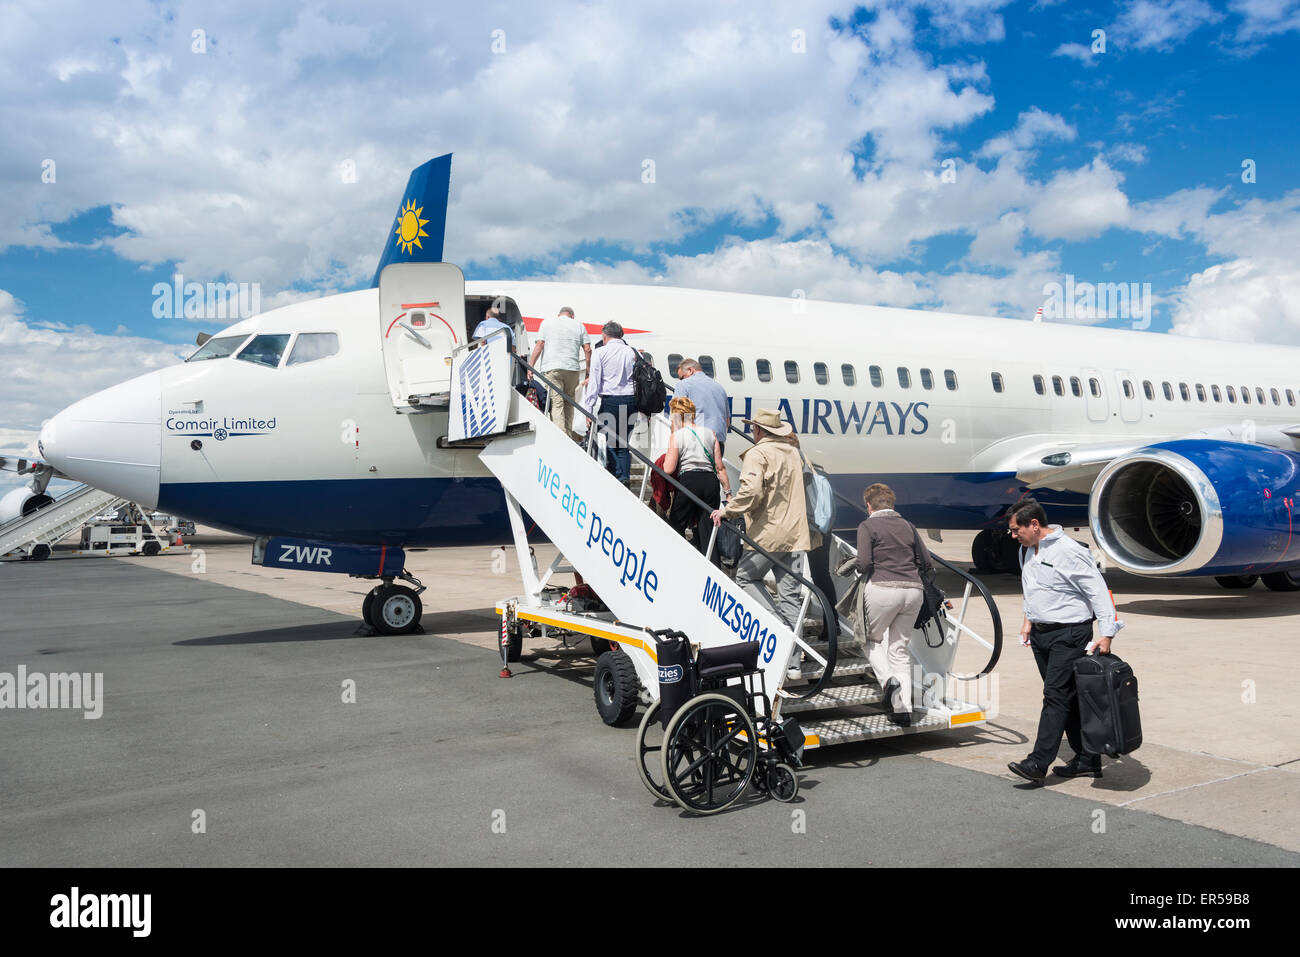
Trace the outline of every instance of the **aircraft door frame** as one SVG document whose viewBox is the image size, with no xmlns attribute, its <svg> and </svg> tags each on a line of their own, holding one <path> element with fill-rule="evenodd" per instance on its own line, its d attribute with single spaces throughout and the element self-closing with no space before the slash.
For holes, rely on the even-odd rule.
<svg viewBox="0 0 1300 957">
<path fill-rule="evenodd" d="M 1106 379 L 1097 368 L 1084 368 L 1080 370 L 1084 392 L 1087 415 L 1090 421 L 1098 423 L 1106 422 L 1109 418 L 1110 414 L 1109 404 L 1106 389 Z M 1099 383 L 1101 391 L 1101 396 L 1094 396 L 1091 387 L 1091 382 L 1094 378 Z"/>
<path fill-rule="evenodd" d="M 1142 413 L 1142 397 L 1138 380 L 1129 370 L 1117 369 L 1115 373 L 1115 383 L 1117 390 L 1120 417 L 1123 422 L 1131 424 L 1141 421 Z M 1125 381 L 1129 382 L 1132 392 L 1132 396 L 1126 396 L 1123 387 Z"/>
</svg>

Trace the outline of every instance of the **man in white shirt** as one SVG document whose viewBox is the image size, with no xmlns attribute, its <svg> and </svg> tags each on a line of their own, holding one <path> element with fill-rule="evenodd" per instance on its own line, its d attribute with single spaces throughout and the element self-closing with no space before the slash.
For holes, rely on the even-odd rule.
<svg viewBox="0 0 1300 957">
<path fill-rule="evenodd" d="M 571 399 L 575 399 L 579 381 L 589 373 L 591 361 L 591 349 L 583 325 L 575 319 L 573 308 L 566 306 L 560 309 L 558 315 L 542 322 L 528 362 Z M 572 437 L 573 408 L 548 387 L 549 413 L 552 422 Z"/>
<path fill-rule="evenodd" d="M 1021 545 L 1024 610 L 1021 644 L 1032 648 L 1044 683 L 1043 702 L 1035 748 L 1025 760 L 1007 765 L 1012 772 L 1032 782 L 1043 783 L 1048 767 L 1058 754 L 1063 731 L 1076 756 L 1052 772 L 1063 777 L 1101 777 L 1100 756 L 1083 752 L 1077 691 L 1072 663 L 1094 649 L 1106 655 L 1119 628 L 1114 604 L 1101 574 L 1086 547 L 1065 536 L 1060 525 L 1048 525 L 1042 505 L 1030 498 L 1016 506 L 1009 518 L 1009 530 Z M 1092 641 L 1094 618 L 1100 626 L 1101 637 Z"/>
</svg>

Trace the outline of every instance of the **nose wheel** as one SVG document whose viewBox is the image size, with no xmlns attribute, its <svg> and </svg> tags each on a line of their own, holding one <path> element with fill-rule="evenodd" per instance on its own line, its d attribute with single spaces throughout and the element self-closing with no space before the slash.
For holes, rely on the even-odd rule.
<svg viewBox="0 0 1300 957">
<path fill-rule="evenodd" d="M 419 595 L 424 589 L 416 579 L 406 576 L 417 588 L 396 584 L 390 581 L 375 587 L 364 598 L 362 608 L 362 619 L 376 633 L 384 635 L 404 635 L 419 631 L 423 608 Z"/>
</svg>

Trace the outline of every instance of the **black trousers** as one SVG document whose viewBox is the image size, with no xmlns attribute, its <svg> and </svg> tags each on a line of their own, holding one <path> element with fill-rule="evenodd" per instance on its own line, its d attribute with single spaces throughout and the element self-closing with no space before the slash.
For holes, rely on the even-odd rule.
<svg viewBox="0 0 1300 957">
<path fill-rule="evenodd" d="M 1043 703 L 1035 746 L 1029 758 L 1045 771 L 1059 752 L 1063 732 L 1076 754 L 1083 754 L 1076 683 L 1072 663 L 1083 655 L 1092 635 L 1092 621 L 1043 630 L 1033 629 L 1030 640 L 1040 674 L 1044 681 Z"/>
<path fill-rule="evenodd" d="M 674 496 L 667 520 L 670 526 L 680 535 L 685 536 L 686 529 L 693 526 L 695 530 L 695 546 L 703 554 L 707 549 L 713 529 L 710 517 L 711 511 L 720 507 L 720 483 L 716 473 L 703 469 L 677 473 L 675 477 L 683 486 L 704 501 L 709 507 L 707 511 L 700 508 L 685 495 L 677 492 Z M 720 565 L 716 547 L 713 562 Z"/>
<path fill-rule="evenodd" d="M 827 597 L 832 604 L 832 614 L 834 614 L 833 607 L 837 599 L 835 587 L 830 567 L 833 530 L 822 536 L 822 544 L 810 551 L 808 555 L 811 580 Z M 809 608 L 816 614 L 816 600 Z"/>
</svg>

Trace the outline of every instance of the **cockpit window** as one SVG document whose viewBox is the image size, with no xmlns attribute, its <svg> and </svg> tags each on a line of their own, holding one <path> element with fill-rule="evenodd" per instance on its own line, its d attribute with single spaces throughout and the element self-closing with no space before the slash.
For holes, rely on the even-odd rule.
<svg viewBox="0 0 1300 957">
<path fill-rule="evenodd" d="M 248 333 L 239 335 L 222 337 L 210 339 L 185 361 L 190 362 L 224 358 L 229 356 L 239 348 L 248 338 Z"/>
<path fill-rule="evenodd" d="M 237 359 L 263 365 L 273 368 L 277 367 L 290 338 L 289 334 L 278 334 L 274 335 L 257 335 L 252 340 L 236 357 Z"/>
<path fill-rule="evenodd" d="M 285 366 L 291 366 L 313 361 L 337 354 L 339 350 L 338 337 L 336 333 L 300 333 L 297 338 Z"/>
</svg>

